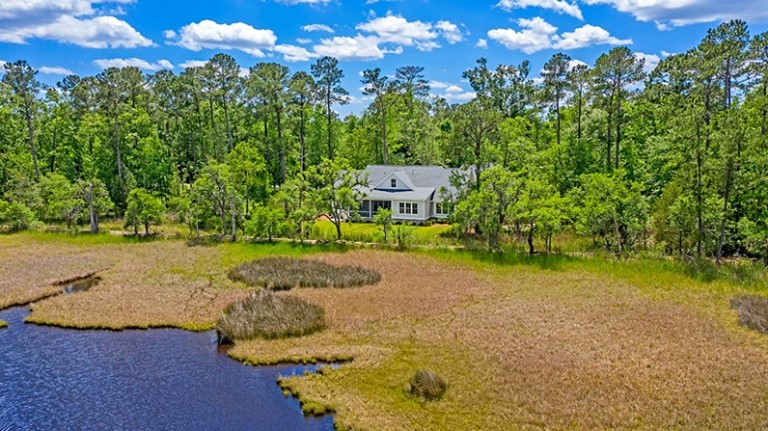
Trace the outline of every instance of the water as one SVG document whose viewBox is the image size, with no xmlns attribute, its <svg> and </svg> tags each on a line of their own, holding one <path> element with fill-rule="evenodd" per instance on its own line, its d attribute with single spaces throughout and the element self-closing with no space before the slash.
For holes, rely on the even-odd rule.
<svg viewBox="0 0 768 431">
<path fill-rule="evenodd" d="M 270 367 L 247 367 L 218 352 L 214 333 L 194 333 L 178 330 L 126 331 L 120 332 L 63 330 L 22 324 L 28 309 L 17 308 L 0 313 L 0 319 L 7 321 L 10 328 L 0 330 L 0 430 L 26 431 L 63 430 L 157 430 L 169 431 L 220 430 L 291 430 L 333 430 L 333 417 L 304 418 L 296 400 L 284 397 L 276 383 L 277 375 L 302 374 L 307 367 L 290 366 Z"/>
</svg>

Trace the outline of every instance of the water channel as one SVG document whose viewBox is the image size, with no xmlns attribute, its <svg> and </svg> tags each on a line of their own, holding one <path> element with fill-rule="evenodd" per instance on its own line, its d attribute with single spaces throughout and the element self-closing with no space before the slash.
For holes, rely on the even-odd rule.
<svg viewBox="0 0 768 431">
<path fill-rule="evenodd" d="M 217 349 L 215 333 L 195 333 L 174 329 L 132 330 L 119 332 L 67 330 L 23 324 L 29 308 L 23 307 L 0 312 L 0 320 L 8 321 L 9 327 L 0 331 L 0 431 L 92 430 L 162 430 L 166 431 L 223 430 L 296 430 L 333 431 L 333 417 L 304 418 L 297 400 L 283 396 L 275 381 L 278 375 L 302 374 L 308 367 L 297 366 L 257 367 L 246 366 L 229 358 Z"/>
</svg>

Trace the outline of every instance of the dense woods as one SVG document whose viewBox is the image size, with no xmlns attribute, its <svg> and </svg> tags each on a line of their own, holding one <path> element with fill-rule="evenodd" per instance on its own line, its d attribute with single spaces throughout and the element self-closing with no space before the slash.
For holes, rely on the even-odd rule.
<svg viewBox="0 0 768 431">
<path fill-rule="evenodd" d="M 641 248 L 690 257 L 721 258 L 740 254 L 768 260 L 768 32 L 752 37 L 744 21 L 730 21 L 710 30 L 696 48 L 665 58 L 648 74 L 642 59 L 624 47 L 611 49 L 590 66 L 573 61 L 566 53 L 554 54 L 537 75 L 528 64 L 490 66 L 484 58 L 462 74 L 477 95 L 472 101 L 454 105 L 431 95 L 424 68 L 412 65 L 385 71 L 372 67 L 360 79 L 371 105 L 361 114 L 338 118 L 333 107 L 348 102 L 348 92 L 340 84 L 345 72 L 334 58 L 321 58 L 306 73 L 275 63 L 260 63 L 244 74 L 232 56 L 218 53 L 203 66 L 189 68 L 178 74 L 165 70 L 147 76 L 137 68 L 107 69 L 93 77 L 68 76 L 51 88 L 41 84 L 25 60 L 6 64 L 0 92 L 0 222 L 17 231 L 44 222 L 99 229 L 99 218 L 121 217 L 132 232 L 149 231 L 168 214 L 189 225 L 194 236 L 204 228 L 235 237 L 241 232 L 265 238 L 277 235 L 302 236 L 320 214 L 340 224 L 339 210 L 356 206 L 357 170 L 369 164 L 423 164 L 473 168 L 479 177 L 461 186 L 452 218 L 460 232 L 481 236 L 490 248 L 499 248 L 508 237 L 526 242 L 531 252 L 550 251 L 553 237 L 568 231 L 591 237 L 604 248 L 618 254 Z"/>
</svg>

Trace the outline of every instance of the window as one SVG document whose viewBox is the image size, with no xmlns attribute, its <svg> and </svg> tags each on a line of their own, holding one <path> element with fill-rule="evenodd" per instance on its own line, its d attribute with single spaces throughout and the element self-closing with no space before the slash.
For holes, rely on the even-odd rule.
<svg viewBox="0 0 768 431">
<path fill-rule="evenodd" d="M 419 204 L 414 202 L 415 203 L 409 202 L 400 202 L 399 205 L 400 214 L 409 215 L 419 215 Z"/>
<path fill-rule="evenodd" d="M 396 188 L 397 186 L 397 180 L 394 178 L 392 178 L 391 181 L 391 188 Z"/>
<path fill-rule="evenodd" d="M 441 202 L 443 203 L 436 203 L 436 209 L 435 213 L 438 215 L 448 215 L 452 213 L 453 206 L 451 203 L 445 202 Z"/>
</svg>

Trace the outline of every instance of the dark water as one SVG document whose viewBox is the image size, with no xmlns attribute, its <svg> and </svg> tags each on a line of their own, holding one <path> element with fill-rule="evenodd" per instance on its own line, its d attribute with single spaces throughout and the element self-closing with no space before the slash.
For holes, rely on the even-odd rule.
<svg viewBox="0 0 768 431">
<path fill-rule="evenodd" d="M 246 367 L 217 351 L 214 333 L 199 334 L 178 330 L 161 330 L 116 332 L 63 330 L 22 324 L 28 309 L 17 308 L 0 313 L 0 318 L 10 324 L 9 328 L 0 330 L 0 430 L 28 431 L 67 430 L 157 430 L 169 431 L 220 430 L 333 430 L 333 418 L 304 418 L 296 400 L 284 397 L 276 384 L 277 375 L 301 374 L 308 367 Z"/>
</svg>

